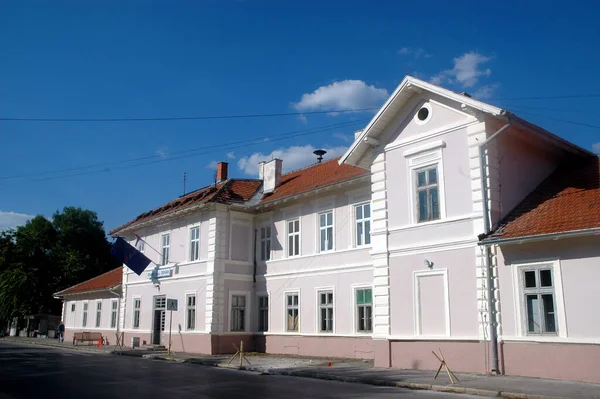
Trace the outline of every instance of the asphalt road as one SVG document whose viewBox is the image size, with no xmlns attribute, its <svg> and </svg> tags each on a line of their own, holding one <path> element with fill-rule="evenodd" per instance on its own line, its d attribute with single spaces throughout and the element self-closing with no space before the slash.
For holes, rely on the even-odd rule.
<svg viewBox="0 0 600 399">
<path fill-rule="evenodd" d="M 131 357 L 89 353 L 28 345 L 0 342 L 0 399 L 95 398 L 127 399 L 142 398 L 209 398 L 213 399 L 222 398 L 240 399 L 247 398 L 275 399 L 284 398 L 342 398 L 346 399 L 361 398 L 438 398 L 473 398 L 468 396 L 425 391 L 417 391 L 283 376 L 260 375 L 252 373 L 208 367 L 191 364 L 182 364 Z"/>
</svg>

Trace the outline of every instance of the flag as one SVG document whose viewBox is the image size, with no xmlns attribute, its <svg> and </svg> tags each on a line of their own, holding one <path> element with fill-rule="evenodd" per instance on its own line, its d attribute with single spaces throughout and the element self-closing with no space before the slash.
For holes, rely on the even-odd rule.
<svg viewBox="0 0 600 399">
<path fill-rule="evenodd" d="M 139 276 L 147 267 L 152 261 L 122 238 L 118 237 L 112 246 L 111 255 L 123 263 Z"/>
</svg>

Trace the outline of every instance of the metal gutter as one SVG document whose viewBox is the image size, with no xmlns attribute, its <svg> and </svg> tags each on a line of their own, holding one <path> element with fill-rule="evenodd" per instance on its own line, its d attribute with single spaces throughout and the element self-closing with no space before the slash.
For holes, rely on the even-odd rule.
<svg viewBox="0 0 600 399">
<path fill-rule="evenodd" d="M 557 240 L 563 238 L 576 237 L 592 235 L 600 235 L 600 227 L 588 229 L 544 234 L 509 238 L 485 239 L 481 240 L 477 245 L 484 246 L 488 246 L 498 244 L 508 244 L 515 243 L 519 244 L 525 242 L 531 242 L 549 240 Z"/>
</svg>

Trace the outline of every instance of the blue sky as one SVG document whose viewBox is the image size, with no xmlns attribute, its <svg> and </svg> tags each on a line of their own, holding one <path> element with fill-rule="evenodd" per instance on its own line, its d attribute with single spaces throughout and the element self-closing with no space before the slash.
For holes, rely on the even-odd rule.
<svg viewBox="0 0 600 399">
<path fill-rule="evenodd" d="M 161 2 L 139 1 L 73 2 L 3 3 L 0 18 L 0 118 L 134 118 L 285 113 L 367 108 L 380 105 L 407 73 L 471 94 L 510 110 L 583 147 L 600 151 L 600 129 L 562 121 L 600 126 L 600 82 L 598 78 L 599 5 L 569 3 L 569 7 L 549 7 L 547 2 L 478 2 L 468 5 L 464 2 L 286 1 L 220 1 Z M 50 215 L 68 204 L 96 210 L 109 230 L 182 193 L 182 172 L 188 172 L 188 188 L 197 188 L 212 182 L 211 162 L 222 160 L 230 161 L 230 177 L 255 177 L 257 161 L 274 153 L 283 158 L 285 168 L 297 168 L 314 161 L 313 148 L 327 148 L 332 156 L 342 153 L 354 131 L 372 114 L 363 112 L 242 119 L 87 123 L 0 121 L 0 178 L 28 174 L 22 178 L 0 179 L 0 229 L 22 223 L 32 214 Z M 155 163 L 134 167 L 121 161 L 146 157 Z M 307 134 L 276 141 L 277 135 L 307 130 Z M 59 173 L 49 172 L 91 165 L 102 166 Z M 592 94 L 587 97 L 554 99 L 546 97 Z"/>
</svg>

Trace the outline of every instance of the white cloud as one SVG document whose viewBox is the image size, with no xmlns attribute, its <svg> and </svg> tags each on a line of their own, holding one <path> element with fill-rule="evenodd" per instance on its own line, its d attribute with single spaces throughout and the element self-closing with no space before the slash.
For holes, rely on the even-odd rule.
<svg viewBox="0 0 600 399">
<path fill-rule="evenodd" d="M 415 59 L 424 58 L 430 58 L 434 55 L 428 53 L 422 48 L 413 49 L 408 47 L 402 47 L 398 52 L 398 54 L 403 55 L 412 55 Z"/>
<path fill-rule="evenodd" d="M 600 154 L 600 142 L 592 144 L 592 148 L 593 152 L 598 153 L 596 154 Z"/>
<path fill-rule="evenodd" d="M 389 95 L 387 90 L 382 88 L 377 88 L 372 85 L 367 85 L 364 81 L 358 80 L 345 80 L 343 81 L 336 81 L 329 85 L 317 88 L 314 92 L 303 94 L 301 100 L 293 105 L 298 111 L 331 110 L 346 110 L 372 108 L 379 108 Z"/>
<path fill-rule="evenodd" d="M 29 220 L 36 216 L 34 215 L 24 214 L 13 212 L 6 212 L 0 211 L 0 231 L 5 230 L 11 228 L 15 228 L 18 226 L 23 225 Z"/>
<path fill-rule="evenodd" d="M 230 152 L 226 154 L 226 159 L 230 160 L 234 160 L 236 157 L 234 152 Z"/>
<path fill-rule="evenodd" d="M 239 159 L 238 164 L 239 169 L 248 175 L 258 177 L 258 164 L 262 161 L 268 161 L 275 158 L 283 160 L 283 171 L 286 172 L 301 168 L 316 162 L 316 157 L 313 153 L 317 148 L 311 145 L 305 145 L 303 146 L 292 146 L 275 150 L 269 154 L 255 153 L 249 156 L 245 156 Z M 324 156 L 324 160 L 332 159 L 341 156 L 348 148 L 344 146 L 338 146 L 336 147 L 324 148 L 328 153 Z"/>
<path fill-rule="evenodd" d="M 453 59 L 454 65 L 453 69 L 445 70 L 433 76 L 430 80 L 433 83 L 439 85 L 443 84 L 444 82 L 451 83 L 457 82 L 464 88 L 472 87 L 476 85 L 480 77 L 489 76 L 491 75 L 491 68 L 483 68 L 483 64 L 488 62 L 493 58 L 471 51 Z"/>
<path fill-rule="evenodd" d="M 214 160 L 212 161 L 208 164 L 205 166 L 210 169 L 214 169 L 216 170 L 218 162 Z"/>
<path fill-rule="evenodd" d="M 494 94 L 496 90 L 499 86 L 499 84 L 489 84 L 491 85 L 486 85 L 482 86 L 475 91 L 472 95 L 475 99 L 483 100 L 491 98 Z"/>
<path fill-rule="evenodd" d="M 333 133 L 333 137 L 348 143 L 354 141 L 354 137 L 353 136 L 349 134 L 345 134 L 336 132 L 337 133 Z"/>
</svg>

